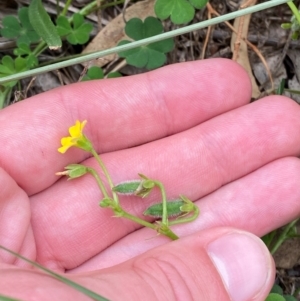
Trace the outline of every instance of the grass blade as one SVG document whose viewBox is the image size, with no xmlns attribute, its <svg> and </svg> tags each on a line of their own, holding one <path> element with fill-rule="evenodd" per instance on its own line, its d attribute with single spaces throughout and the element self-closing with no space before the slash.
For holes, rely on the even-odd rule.
<svg viewBox="0 0 300 301">
<path fill-rule="evenodd" d="M 0 295 L 0 301 L 22 301 L 22 300 L 9 297 L 8 296 Z"/>
<path fill-rule="evenodd" d="M 42 67 L 12 75 L 5 77 L 0 78 L 0 84 L 8 82 L 14 80 L 18 80 L 30 76 L 34 76 L 46 72 L 52 71 L 61 68 L 67 67 L 75 64 L 79 64 L 87 61 L 103 57 L 110 54 L 117 53 L 151 43 L 152 43 L 183 34 L 220 23 L 226 21 L 248 14 L 249 14 L 282 4 L 287 2 L 291 0 L 273 0 L 262 3 L 230 13 L 226 14 L 226 15 L 214 18 L 177 29 L 172 31 L 163 33 L 159 35 L 137 41 L 132 42 L 132 43 L 104 50 L 97 52 L 87 54 L 82 56 L 65 61 Z"/>
<path fill-rule="evenodd" d="M 0 249 L 2 249 L 15 256 L 31 264 L 41 270 L 42 270 L 56 279 L 77 290 L 78 291 L 98 301 L 109 301 L 111 300 L 105 298 L 98 294 L 86 288 L 75 282 L 56 273 L 48 269 L 37 263 L 26 258 L 19 254 L 8 249 L 3 246 L 0 245 Z M 9 300 L 16 300 L 14 299 L 6 299 Z"/>
</svg>

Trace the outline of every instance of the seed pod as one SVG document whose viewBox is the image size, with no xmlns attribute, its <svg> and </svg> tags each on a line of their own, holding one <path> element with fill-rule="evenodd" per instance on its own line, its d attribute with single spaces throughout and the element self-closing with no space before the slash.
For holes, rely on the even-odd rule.
<svg viewBox="0 0 300 301">
<path fill-rule="evenodd" d="M 134 181 L 129 181 L 123 182 L 112 188 L 112 190 L 120 194 L 129 195 L 133 195 L 138 188 L 140 186 L 141 182 L 140 180 L 132 180 Z"/>
<path fill-rule="evenodd" d="M 170 217 L 175 217 L 180 215 L 185 212 L 182 210 L 182 206 L 186 203 L 181 199 L 175 199 L 177 200 L 167 202 L 167 216 Z M 156 218 L 160 218 L 162 217 L 163 209 L 163 203 L 158 203 L 156 204 L 155 204 L 146 209 L 143 214 L 146 216 L 151 216 Z"/>
</svg>

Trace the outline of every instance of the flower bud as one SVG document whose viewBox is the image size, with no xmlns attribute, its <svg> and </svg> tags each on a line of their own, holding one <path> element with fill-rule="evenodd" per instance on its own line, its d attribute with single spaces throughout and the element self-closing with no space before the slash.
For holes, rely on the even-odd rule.
<svg viewBox="0 0 300 301">
<path fill-rule="evenodd" d="M 80 177 L 85 174 L 87 173 L 87 169 L 88 169 L 86 166 L 78 164 L 71 164 L 65 167 L 66 170 L 62 172 L 57 172 L 56 175 L 65 175 L 69 177 L 69 179 L 72 179 Z"/>
<path fill-rule="evenodd" d="M 118 193 L 118 194 L 131 195 L 135 194 L 135 192 L 138 188 L 141 183 L 141 181 L 139 180 L 134 180 L 130 181 L 126 181 L 119 184 L 112 188 L 112 190 Z"/>
</svg>

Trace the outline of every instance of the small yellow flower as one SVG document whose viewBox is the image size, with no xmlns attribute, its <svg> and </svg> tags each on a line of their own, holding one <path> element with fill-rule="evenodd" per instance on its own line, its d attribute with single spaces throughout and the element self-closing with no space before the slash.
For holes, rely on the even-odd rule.
<svg viewBox="0 0 300 301">
<path fill-rule="evenodd" d="M 84 136 L 82 132 L 87 122 L 85 119 L 83 122 L 81 122 L 77 120 L 75 124 L 69 128 L 69 132 L 70 136 L 68 137 L 63 137 L 61 140 L 61 144 L 62 146 L 57 150 L 61 153 L 65 153 L 69 148 L 73 146 L 78 147 L 87 151 L 90 151 L 92 147 L 90 141 Z"/>
</svg>

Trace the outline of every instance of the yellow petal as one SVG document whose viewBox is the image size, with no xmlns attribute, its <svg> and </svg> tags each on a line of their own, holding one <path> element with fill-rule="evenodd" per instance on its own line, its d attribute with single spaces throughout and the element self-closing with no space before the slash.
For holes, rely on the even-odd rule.
<svg viewBox="0 0 300 301">
<path fill-rule="evenodd" d="M 81 126 L 80 121 L 77 120 L 75 125 L 70 127 L 69 130 L 70 136 L 73 137 L 80 137 L 81 135 Z"/>
<path fill-rule="evenodd" d="M 67 145 L 74 145 L 74 141 L 72 140 L 75 138 L 69 137 L 63 137 L 61 140 L 61 144 L 62 146 Z"/>
<path fill-rule="evenodd" d="M 65 153 L 71 146 L 78 146 L 77 144 L 79 140 L 85 139 L 82 133 L 83 130 L 87 122 L 85 119 L 83 122 L 81 122 L 77 120 L 76 121 L 75 125 L 71 126 L 69 129 L 70 136 L 68 137 L 63 137 L 61 140 L 61 144 L 62 146 L 57 150 L 61 153 Z"/>
<path fill-rule="evenodd" d="M 87 122 L 87 120 L 84 120 L 81 124 L 81 132 L 82 132 Z"/>
<path fill-rule="evenodd" d="M 58 147 L 58 152 L 59 152 L 63 154 L 67 151 L 70 146 L 63 146 L 59 148 Z"/>
<path fill-rule="evenodd" d="M 81 122 L 77 120 L 76 121 L 75 125 L 69 128 L 69 132 L 72 138 L 73 137 L 80 137 L 82 136 L 82 132 L 87 122 L 85 119 L 83 122 Z"/>
<path fill-rule="evenodd" d="M 72 137 L 63 137 L 61 140 L 61 145 L 62 145 L 58 150 L 59 152 L 64 153 L 72 146 L 76 144 L 76 142 L 74 142 Z"/>
</svg>

